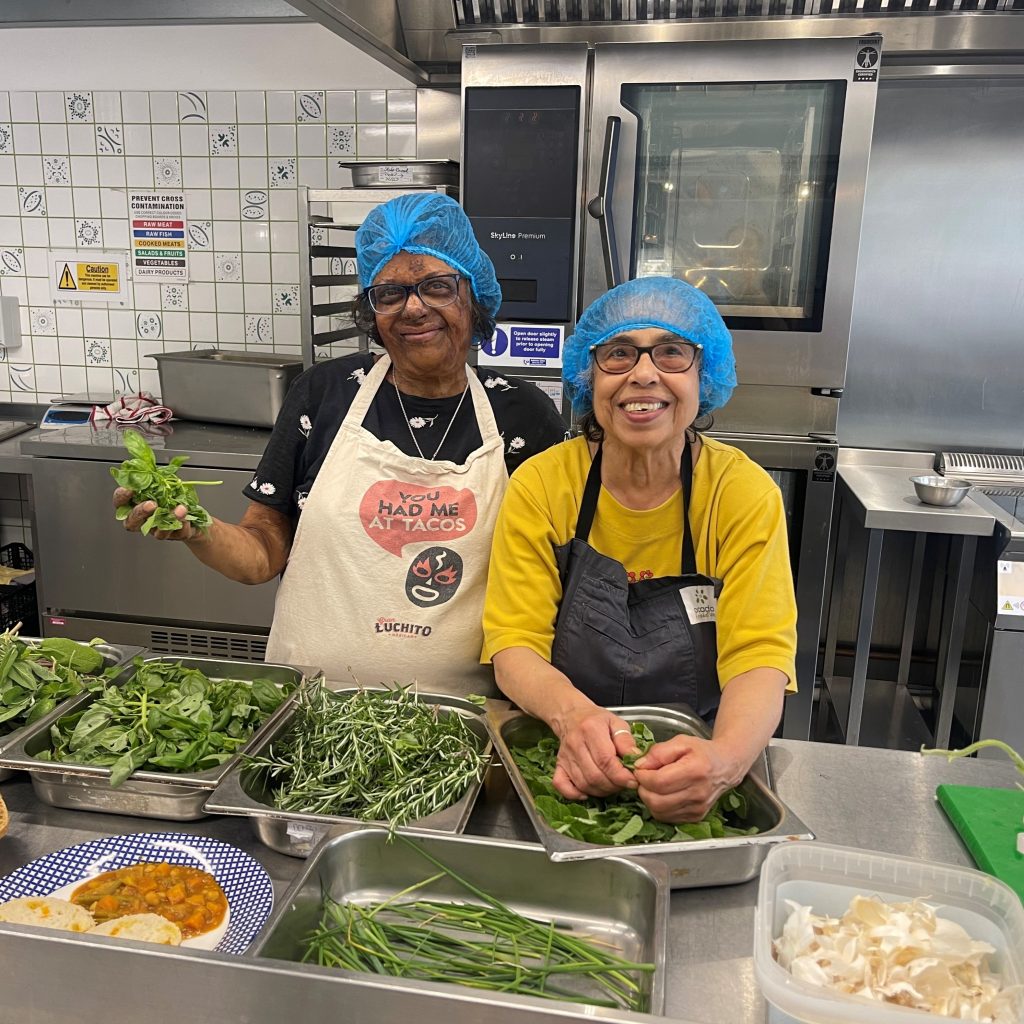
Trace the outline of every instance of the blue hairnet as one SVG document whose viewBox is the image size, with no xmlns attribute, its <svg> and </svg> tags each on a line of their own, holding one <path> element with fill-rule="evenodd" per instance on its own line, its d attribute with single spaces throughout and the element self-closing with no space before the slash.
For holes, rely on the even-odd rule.
<svg viewBox="0 0 1024 1024">
<path fill-rule="evenodd" d="M 469 279 L 475 298 L 493 317 L 501 304 L 501 293 L 492 262 L 478 244 L 469 220 L 458 203 L 448 196 L 436 193 L 409 193 L 395 198 L 374 208 L 357 231 L 355 238 L 360 282 L 364 289 L 370 286 L 386 263 L 401 251 L 431 255 L 441 260 Z"/>
<path fill-rule="evenodd" d="M 680 280 L 666 277 L 644 277 L 619 285 L 590 304 L 578 322 L 574 334 L 566 340 L 563 355 L 563 376 L 566 389 L 578 416 L 591 411 L 593 397 L 590 347 L 629 330 L 656 327 L 703 346 L 700 362 L 700 392 L 699 415 L 704 415 L 726 404 L 737 382 L 731 336 L 715 306 L 703 292 Z"/>
</svg>

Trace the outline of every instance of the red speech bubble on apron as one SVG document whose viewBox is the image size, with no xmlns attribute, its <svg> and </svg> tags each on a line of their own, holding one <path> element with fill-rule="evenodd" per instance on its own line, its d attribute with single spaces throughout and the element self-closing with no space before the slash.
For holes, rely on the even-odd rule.
<svg viewBox="0 0 1024 1024">
<path fill-rule="evenodd" d="M 389 553 L 400 557 L 403 545 L 415 543 L 422 545 L 426 542 L 452 544 L 468 534 L 476 525 L 478 513 L 475 496 L 472 491 L 444 486 L 426 489 L 419 485 L 394 480 L 378 481 L 368 489 L 361 500 L 359 510 L 361 523 L 368 536 Z"/>
</svg>

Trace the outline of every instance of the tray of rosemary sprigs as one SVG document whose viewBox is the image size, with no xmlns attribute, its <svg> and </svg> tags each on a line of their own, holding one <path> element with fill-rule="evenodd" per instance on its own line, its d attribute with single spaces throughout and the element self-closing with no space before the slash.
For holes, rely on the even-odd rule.
<svg viewBox="0 0 1024 1024">
<path fill-rule="evenodd" d="M 335 691 L 319 684 L 303 686 L 290 710 L 230 772 L 207 801 L 206 812 L 247 816 L 258 839 L 273 850 L 304 858 L 328 831 L 341 831 L 366 821 L 419 831 L 454 834 L 464 831 L 491 758 L 492 743 L 484 712 L 492 705 L 484 699 L 416 692 L 412 687 L 356 687 Z"/>
</svg>

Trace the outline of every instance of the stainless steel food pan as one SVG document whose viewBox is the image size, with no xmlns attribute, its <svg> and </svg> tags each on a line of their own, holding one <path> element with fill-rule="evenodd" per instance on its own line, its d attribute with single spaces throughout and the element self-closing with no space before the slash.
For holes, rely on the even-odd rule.
<svg viewBox="0 0 1024 1024">
<path fill-rule="evenodd" d="M 459 185 L 459 163 L 452 160 L 404 160 L 347 162 L 341 165 L 351 170 L 353 187 L 391 188 L 409 185 Z"/>
<path fill-rule="evenodd" d="M 263 427 L 273 427 L 288 389 L 303 368 L 301 360 L 270 354 L 203 349 L 186 352 L 149 354 L 158 363 L 161 399 L 179 418 L 193 420 Z"/>
<path fill-rule="evenodd" d="M 306 857 L 325 835 L 362 827 L 367 823 L 351 817 L 285 811 L 274 808 L 266 788 L 255 770 L 245 768 L 240 759 L 207 800 L 205 806 L 207 813 L 248 816 L 254 834 L 261 842 L 278 852 L 295 857 Z M 459 800 L 451 806 L 407 825 L 402 829 L 434 833 L 457 834 L 465 829 L 482 784 L 482 779 L 470 785 Z M 461 698 L 441 694 L 419 693 L 418 699 L 464 716 L 486 759 L 490 758 L 493 747 L 484 712 L 488 710 Z M 276 740 L 287 735 L 295 709 L 294 705 L 246 752 L 254 757 L 262 753 Z M 358 692 L 354 687 L 334 692 L 341 698 Z M 494 702 L 495 708 L 503 702 Z"/>
<path fill-rule="evenodd" d="M 98 644 L 94 647 L 103 657 L 104 669 L 118 666 L 133 659 L 144 651 L 142 647 L 123 645 Z M 0 735 L 0 753 L 15 744 L 34 727 L 34 723 L 28 726 L 23 726 L 8 733 Z M 0 783 L 15 774 L 11 769 L 0 767 Z M 38 644 L 42 638 L 20 637 L 26 644 Z M 57 706 L 53 713 L 62 712 L 67 702 L 66 700 Z M 76 699 L 72 696 L 68 701 Z"/>
<path fill-rule="evenodd" d="M 639 862 L 615 856 L 577 864 L 553 864 L 539 846 L 478 837 L 409 835 L 409 839 L 472 884 L 527 917 L 556 924 L 605 943 L 627 958 L 656 964 L 654 973 L 643 976 L 649 1013 L 663 1013 L 669 899 L 667 871 L 658 861 Z M 435 867 L 403 842 L 389 839 L 386 829 L 364 828 L 321 843 L 244 956 L 296 961 L 302 956 L 302 940 L 318 923 L 323 892 L 337 900 L 366 905 L 388 899 L 437 872 Z M 443 878 L 417 891 L 417 897 L 480 903 L 452 879 Z M 308 964 L 297 969 L 318 973 L 334 970 Z M 605 1011 L 591 1007 L 585 1016 L 600 1016 Z M 494 992 L 495 1003 L 508 998 Z"/>
<path fill-rule="evenodd" d="M 222 765 L 197 773 L 177 773 L 148 770 L 138 771 L 116 789 L 109 786 L 110 769 L 103 767 L 37 760 L 37 754 L 51 748 L 50 727 L 59 719 L 78 710 L 97 699 L 98 693 L 85 693 L 72 698 L 28 729 L 19 741 L 0 754 L 0 765 L 29 772 L 36 795 L 44 802 L 59 807 L 182 821 L 205 817 L 203 806 L 210 793 L 231 769 L 242 752 L 250 750 L 288 711 L 290 697 L 265 721 L 241 750 Z M 212 679 L 250 680 L 266 677 L 279 686 L 300 683 L 302 679 L 316 674 L 316 670 L 293 666 L 196 658 L 147 657 L 145 663 L 170 662 L 199 670 Z M 134 667 L 128 664 L 113 682 L 122 686 L 134 673 Z"/>
<path fill-rule="evenodd" d="M 735 884 L 755 878 L 771 846 L 785 841 L 814 839 L 814 835 L 753 772 L 748 774 L 738 788 L 746 798 L 748 811 L 747 824 L 758 826 L 759 834 L 716 839 L 610 846 L 588 843 L 565 836 L 550 827 L 537 809 L 532 795 L 511 753 L 513 748 L 533 745 L 551 732 L 544 723 L 521 712 L 497 712 L 490 715 L 496 749 L 546 851 L 553 861 L 573 861 L 611 856 L 655 856 L 668 865 L 672 889 Z M 693 712 L 683 706 L 663 707 L 630 706 L 612 709 L 628 722 L 643 722 L 659 742 L 681 733 L 709 738 L 708 728 Z"/>
</svg>

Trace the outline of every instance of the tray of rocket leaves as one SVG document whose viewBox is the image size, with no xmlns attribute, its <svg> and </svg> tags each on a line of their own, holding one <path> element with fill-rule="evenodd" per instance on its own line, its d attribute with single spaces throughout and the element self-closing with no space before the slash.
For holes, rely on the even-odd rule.
<svg viewBox="0 0 1024 1024">
<path fill-rule="evenodd" d="M 489 717 L 496 750 L 547 854 L 554 861 L 582 860 L 608 856 L 657 856 L 669 862 L 672 888 L 741 883 L 755 877 L 771 845 L 786 841 L 815 838 L 807 827 L 753 771 L 723 800 L 719 821 L 678 834 L 675 826 L 655 824 L 626 799 L 618 809 L 613 801 L 594 800 L 576 804 L 559 796 L 539 768 L 551 765 L 558 742 L 544 722 L 518 711 L 491 713 Z M 685 705 L 666 706 L 630 706 L 610 709 L 625 720 L 641 743 L 661 742 L 681 733 L 709 739 L 711 730 Z M 566 834 L 574 818 L 578 834 L 589 834 L 601 841 L 589 841 Z"/>
</svg>

